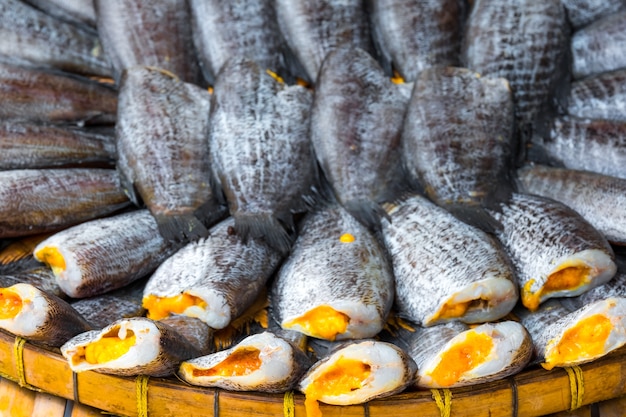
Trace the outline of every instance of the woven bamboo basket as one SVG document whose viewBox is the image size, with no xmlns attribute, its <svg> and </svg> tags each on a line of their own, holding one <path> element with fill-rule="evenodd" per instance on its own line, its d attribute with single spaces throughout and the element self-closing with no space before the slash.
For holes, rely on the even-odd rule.
<svg viewBox="0 0 626 417">
<path fill-rule="evenodd" d="M 18 394 L 26 397 L 33 394 L 20 394 L 19 386 L 43 393 L 45 398 L 53 398 L 62 403 L 63 412 L 58 416 L 88 416 L 94 409 L 117 415 L 127 416 L 178 417 L 212 417 L 279 416 L 294 417 L 305 416 L 304 397 L 298 393 L 275 394 L 243 393 L 190 386 L 174 378 L 123 378 L 89 371 L 78 374 L 72 372 L 65 360 L 60 354 L 31 344 L 14 336 L 0 331 L 0 377 L 4 378 L 4 386 L 18 387 Z M 395 417 L 528 417 L 551 415 L 578 417 L 609 417 L 626 415 L 626 402 L 619 397 L 626 395 L 626 347 L 598 360 L 578 367 L 548 371 L 537 367 L 500 381 L 450 390 L 425 390 L 411 391 L 360 405 L 346 406 L 320 405 L 324 417 L 371 417 L 391 415 Z M 9 399 L 0 396 L 0 415 L 16 416 L 2 412 L 11 406 Z M 89 406 L 67 413 L 67 400 L 78 407 Z M 0 395 L 4 388 L 0 382 Z"/>
</svg>

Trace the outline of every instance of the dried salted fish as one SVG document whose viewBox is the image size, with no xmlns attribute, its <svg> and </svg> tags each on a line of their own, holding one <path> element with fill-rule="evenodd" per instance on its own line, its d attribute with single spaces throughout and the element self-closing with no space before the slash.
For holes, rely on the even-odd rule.
<svg viewBox="0 0 626 417">
<path fill-rule="evenodd" d="M 423 326 L 458 320 L 468 323 L 480 323 L 499 319 L 511 311 L 518 300 L 518 293 L 513 269 L 503 249 L 494 238 L 479 229 L 462 222 L 442 208 L 417 194 L 388 207 L 389 222 L 383 220 L 383 238 L 392 260 L 395 279 L 397 314 Z"/>
<path fill-rule="evenodd" d="M 299 85 L 288 86 L 249 59 L 242 58 L 229 61 L 218 75 L 211 104 L 210 145 L 212 168 L 224 192 L 231 214 L 235 220 L 235 229 L 242 238 L 253 237 L 262 237 L 272 246 L 284 253 L 288 251 L 292 241 L 294 224 L 293 213 L 307 210 L 304 197 L 312 193 L 311 189 L 317 182 L 316 164 L 309 138 L 309 116 L 313 95 L 311 91 Z"/>
<path fill-rule="evenodd" d="M 67 302 L 51 294 L 45 292 L 29 284 L 19 283 L 6 288 L 0 288 L 0 328 L 31 341 L 53 347 L 59 347 L 74 336 L 92 329 L 91 325 Z"/>
<path fill-rule="evenodd" d="M 161 322 L 173 328 L 192 345 L 197 349 L 199 355 L 207 355 L 214 352 L 214 329 L 210 328 L 206 323 L 197 318 L 180 315 L 175 315 L 159 320 Z"/>
<path fill-rule="evenodd" d="M 208 237 L 186 245 L 162 263 L 148 280 L 143 295 L 143 305 L 148 311 L 148 317 L 158 320 L 173 314 L 179 314 L 198 318 L 214 329 L 222 329 L 251 306 L 264 289 L 268 280 L 282 259 L 282 255 L 267 245 L 263 240 L 251 238 L 244 242 L 235 232 L 235 221 L 229 217 L 212 228 Z"/>
<path fill-rule="evenodd" d="M 610 72 L 603 73 L 576 81 L 572 83 L 569 95 L 567 98 L 567 111 L 569 115 L 582 118 L 614 120 L 624 122 L 626 122 L 626 69 L 622 69 Z"/>
<path fill-rule="evenodd" d="M 393 277 L 391 268 L 383 248 L 371 232 L 339 206 L 329 206 L 309 215 L 303 222 L 301 231 L 290 255 L 283 264 L 275 279 L 270 297 L 276 320 L 282 328 L 298 331 L 313 337 L 331 340 L 339 340 L 372 337 L 382 329 L 393 302 Z"/>
<path fill-rule="evenodd" d="M 213 192 L 207 136 L 208 132 L 210 101 L 208 92 L 195 85 L 183 82 L 170 74 L 152 67 L 134 67 L 125 72 L 121 82 L 116 137 L 118 157 L 118 168 L 132 201 L 138 204 L 143 202 L 156 219 L 164 239 L 183 242 L 208 236 L 207 228 L 226 215 L 226 209 L 218 204 Z"/>
<path fill-rule="evenodd" d="M 61 346 L 61 353 L 66 359 L 72 371 L 77 373 L 91 370 L 103 373 L 124 376 L 132 376 L 143 375 L 155 377 L 164 377 L 174 374 L 181 362 L 188 359 L 199 356 L 199 352 L 182 336 L 176 332 L 173 328 L 162 323 L 145 318 L 129 318 L 119 320 L 100 330 L 94 330 L 79 334 L 71 339 Z"/>
<path fill-rule="evenodd" d="M 618 269 L 614 277 L 604 284 L 585 292 L 579 296 L 565 299 L 566 298 L 560 299 L 562 305 L 572 311 L 577 310 L 589 304 L 610 298 L 626 298 L 626 259 L 622 256 L 617 256 L 616 261 Z"/>
<path fill-rule="evenodd" d="M 568 19 L 571 25 L 575 28 L 579 28 L 588 24 L 605 16 L 607 16 L 626 8 L 626 2 L 623 0 L 561 0 L 562 3 L 566 10 Z"/>
<path fill-rule="evenodd" d="M 583 171 L 537 165 L 530 165 L 518 170 L 520 189 L 524 192 L 554 199 L 572 208 L 594 227 L 605 236 L 608 241 L 613 244 L 626 245 L 626 210 L 622 209 L 626 206 L 626 179 L 603 175 L 587 171 Z"/>
<path fill-rule="evenodd" d="M 372 34 L 384 68 L 389 70 L 393 67 L 405 81 L 415 81 L 420 71 L 433 66 L 459 66 L 462 31 L 467 11 L 466 1 L 452 0 L 367 0 Z"/>
<path fill-rule="evenodd" d="M 147 210 L 138 210 L 115 216 L 83 223 L 52 235 L 37 246 L 34 251 L 35 258 L 51 267 L 55 274 L 59 285 L 69 297 L 82 298 L 97 295 L 122 287 L 149 274 L 177 249 L 160 236 L 155 219 Z"/>
<path fill-rule="evenodd" d="M 0 237 L 24 236 L 59 230 L 81 222 L 114 213 L 130 204 L 121 186 L 117 172 L 112 169 L 83 168 L 19 170 L 0 171 Z"/>
<path fill-rule="evenodd" d="M 16 284 L 21 283 L 32 285 L 42 291 L 60 298 L 64 300 L 68 298 L 56 282 L 56 278 L 50 268 L 33 259 L 33 262 L 37 264 L 25 269 L 9 273 L 3 273 L 0 276 L 0 287 L 9 287 Z"/>
<path fill-rule="evenodd" d="M 230 348 L 222 351 L 181 362 L 178 374 L 183 380 L 193 385 L 208 387 L 215 387 L 237 391 L 284 392 L 293 388 L 310 364 L 304 352 L 286 340 L 268 331 L 262 333 L 249 336 Z"/>
<path fill-rule="evenodd" d="M 387 77 L 374 59 L 366 52 L 357 48 L 337 48 L 328 54 L 321 67 L 311 112 L 311 141 L 322 170 L 331 185 L 337 200 L 360 222 L 372 229 L 380 229 L 380 217 L 386 215 L 380 204 L 395 198 L 407 187 L 401 179 L 405 176 L 402 167 L 400 136 L 409 94 L 403 94 L 406 85 L 398 86 Z"/>
<path fill-rule="evenodd" d="M 30 122 L 22 122 L 2 121 L 0 125 L 0 170 L 85 166 L 112 167 L 116 157 L 116 149 L 113 133 L 102 129 L 95 129 L 72 128 L 34 123 Z"/>
<path fill-rule="evenodd" d="M 58 18 L 63 19 L 78 24 L 82 24 L 91 27 L 95 30 L 96 24 L 96 13 L 93 0 L 27 0 L 28 3 L 49 14 Z"/>
<path fill-rule="evenodd" d="M 616 271 L 613 250 L 603 235 L 574 210 L 554 200 L 529 194 L 514 194 L 510 202 L 502 205 L 502 212 L 493 214 L 504 227 L 496 234 L 506 248 L 516 268 L 521 301 L 527 309 L 536 310 L 542 302 L 554 297 L 570 297 L 578 295 L 611 279 Z"/>
</svg>

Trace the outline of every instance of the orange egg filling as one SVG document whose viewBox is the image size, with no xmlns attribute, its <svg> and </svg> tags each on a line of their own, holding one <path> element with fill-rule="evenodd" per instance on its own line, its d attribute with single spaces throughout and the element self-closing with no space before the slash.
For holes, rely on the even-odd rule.
<svg viewBox="0 0 626 417">
<path fill-rule="evenodd" d="M 530 289 L 535 281 L 533 280 L 526 283 L 522 291 L 522 302 L 525 307 L 532 311 L 537 310 L 542 296 L 554 292 L 566 290 L 574 290 L 587 282 L 591 267 L 581 265 L 579 266 L 571 266 L 563 268 L 550 275 L 542 287 L 534 293 Z"/>
<path fill-rule="evenodd" d="M 44 247 L 35 253 L 34 255 L 37 260 L 46 264 L 51 268 L 55 275 L 57 275 L 64 271 L 66 267 L 65 261 L 63 257 L 57 249 L 53 247 Z"/>
<path fill-rule="evenodd" d="M 4 320 L 14 318 L 21 311 L 22 307 L 22 300 L 20 295 L 8 288 L 0 289 L 0 319 Z"/>
<path fill-rule="evenodd" d="M 153 295 L 149 295 L 143 298 L 143 306 L 148 312 L 147 317 L 154 320 L 159 320 L 167 317 L 171 314 L 181 314 L 188 308 L 194 306 L 204 308 L 208 305 L 201 298 L 185 293 L 183 293 L 176 296 L 168 297 L 160 297 Z"/>
<path fill-rule="evenodd" d="M 192 374 L 195 377 L 210 377 L 215 376 L 232 377 L 248 375 L 253 372 L 259 369 L 262 363 L 260 357 L 260 350 L 252 347 L 246 347 L 244 348 L 238 349 L 222 362 L 210 369 L 193 369 Z"/>
<path fill-rule="evenodd" d="M 301 327 L 305 333 L 311 336 L 327 340 L 334 340 L 337 335 L 345 332 L 349 323 L 350 319 L 346 314 L 339 312 L 328 306 L 324 305 L 310 310 L 303 315 L 289 322 L 284 323 L 283 327 L 290 329 L 297 325 Z"/>
<path fill-rule="evenodd" d="M 477 308 L 482 304 L 486 304 L 488 301 L 480 298 L 479 299 L 456 303 L 452 302 L 447 302 L 439 311 L 435 316 L 434 314 L 432 321 L 443 319 L 449 319 L 462 317 L 471 308 Z"/>
<path fill-rule="evenodd" d="M 127 353 L 136 341 L 136 337 L 132 331 L 133 330 L 127 330 L 126 338 L 124 339 L 119 338 L 119 329 L 116 329 L 101 338 L 101 339 L 85 346 L 84 351 L 84 357 L 87 362 L 91 364 L 102 364 L 116 359 Z"/>
<path fill-rule="evenodd" d="M 598 357 L 605 352 L 605 344 L 613 328 L 612 324 L 609 318 L 601 314 L 596 314 L 581 321 L 571 328 L 566 331 L 556 347 L 542 365 L 546 369 L 551 370 L 556 364 L 565 364 L 578 362 L 582 359 Z"/>
<path fill-rule="evenodd" d="M 450 386 L 455 383 L 467 372 L 484 363 L 491 352 L 493 348 L 493 341 L 491 337 L 483 333 L 478 333 L 473 331 L 469 331 L 465 340 L 456 344 L 442 354 L 440 362 L 430 374 L 434 382 L 442 387 Z"/>
</svg>

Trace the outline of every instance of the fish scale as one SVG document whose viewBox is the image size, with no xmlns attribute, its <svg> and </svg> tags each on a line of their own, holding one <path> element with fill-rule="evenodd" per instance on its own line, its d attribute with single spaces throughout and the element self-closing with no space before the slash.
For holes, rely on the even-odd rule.
<svg viewBox="0 0 626 417">
<path fill-rule="evenodd" d="M 576 81 L 572 83 L 570 93 L 567 99 L 567 112 L 572 116 L 584 118 L 614 120 L 626 122 L 626 69 L 623 69 L 614 71 L 603 73 Z"/>
</svg>

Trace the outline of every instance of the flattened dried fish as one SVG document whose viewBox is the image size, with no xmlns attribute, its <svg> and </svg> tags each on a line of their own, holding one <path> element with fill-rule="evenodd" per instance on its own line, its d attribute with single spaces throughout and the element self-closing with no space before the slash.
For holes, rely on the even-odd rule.
<svg viewBox="0 0 626 417">
<path fill-rule="evenodd" d="M 585 78 L 572 83 L 570 93 L 567 99 L 567 112 L 572 116 L 583 118 L 613 120 L 626 122 L 626 69 L 622 69 L 611 72 L 603 73 L 598 75 Z"/>
</svg>

